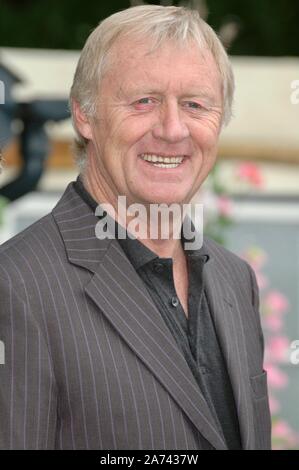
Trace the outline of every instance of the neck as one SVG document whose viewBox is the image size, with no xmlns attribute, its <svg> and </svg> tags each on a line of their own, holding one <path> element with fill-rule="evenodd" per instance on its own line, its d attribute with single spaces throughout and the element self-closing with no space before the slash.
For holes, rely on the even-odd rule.
<svg viewBox="0 0 299 470">
<path fill-rule="evenodd" d="M 157 224 L 154 224 L 150 212 L 150 204 L 144 206 L 146 209 L 146 214 L 139 214 L 138 219 L 138 230 L 140 236 L 134 231 L 136 238 L 148 248 L 159 256 L 164 258 L 181 259 L 184 255 L 184 251 L 181 242 L 181 238 L 174 238 L 174 231 L 179 234 L 182 228 L 179 220 L 177 224 L 170 219 L 168 225 L 167 238 L 162 238 L 163 232 L 161 226 L 160 217 Z M 81 175 L 84 186 L 94 200 L 101 204 L 105 203 L 113 207 L 114 212 L 109 214 L 121 225 L 130 231 L 130 224 L 134 219 L 134 228 L 136 225 L 136 214 L 131 215 L 126 211 L 119 210 L 118 198 L 113 196 L 113 194 L 99 175 L 95 167 L 94 169 L 92 163 L 89 159 L 89 164 L 85 173 Z M 152 233 L 156 233 L 153 238 Z"/>
<path fill-rule="evenodd" d="M 140 239 L 141 242 L 148 248 L 155 253 L 161 258 L 171 258 L 175 261 L 180 259 L 184 256 L 184 252 L 182 247 L 181 240 L 177 239 L 163 240 L 159 239 L 155 240 L 147 239 Z"/>
</svg>

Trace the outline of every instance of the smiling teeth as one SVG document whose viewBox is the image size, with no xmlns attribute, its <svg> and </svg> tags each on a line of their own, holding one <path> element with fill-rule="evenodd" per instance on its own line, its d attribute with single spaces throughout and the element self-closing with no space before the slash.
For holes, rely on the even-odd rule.
<svg viewBox="0 0 299 470">
<path fill-rule="evenodd" d="M 175 168 L 179 166 L 179 162 L 178 164 L 168 164 L 158 163 L 154 163 L 154 166 L 162 168 Z"/>
<path fill-rule="evenodd" d="M 158 167 L 165 168 L 176 168 L 183 161 L 184 157 L 185 156 L 167 157 L 163 157 L 158 155 L 152 154 L 142 154 L 141 157 L 144 160 L 155 164 L 153 165 Z M 154 163 L 159 162 L 156 164 Z"/>
</svg>

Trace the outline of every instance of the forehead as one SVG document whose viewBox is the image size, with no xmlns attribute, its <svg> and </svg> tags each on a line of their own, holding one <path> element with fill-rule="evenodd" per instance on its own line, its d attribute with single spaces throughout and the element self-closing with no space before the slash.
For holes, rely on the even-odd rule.
<svg viewBox="0 0 299 470">
<path fill-rule="evenodd" d="M 138 40 L 130 38 L 126 38 L 125 40 L 116 42 L 111 49 L 110 64 L 107 73 L 106 85 L 110 87 L 116 86 L 125 92 L 133 91 L 143 86 L 157 87 L 162 90 L 170 87 L 177 90 L 205 89 L 217 95 L 221 87 L 221 79 L 218 67 L 212 54 L 208 49 L 200 49 L 198 45 L 193 41 L 186 42 L 185 44 L 178 44 L 170 41 L 162 44 L 159 48 L 153 50 L 151 40 Z"/>
</svg>

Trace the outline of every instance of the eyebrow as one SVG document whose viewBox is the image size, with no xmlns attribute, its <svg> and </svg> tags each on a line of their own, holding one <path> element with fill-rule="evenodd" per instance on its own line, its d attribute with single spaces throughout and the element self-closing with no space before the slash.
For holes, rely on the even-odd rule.
<svg viewBox="0 0 299 470">
<path fill-rule="evenodd" d="M 155 88 L 151 88 L 141 87 L 124 90 L 121 86 L 118 91 L 118 97 L 124 97 L 128 98 L 129 96 L 154 95 L 160 95 L 164 92 Z M 213 90 L 205 87 L 200 89 L 196 88 L 190 90 L 186 93 L 182 93 L 181 98 L 205 98 L 211 101 L 215 102 L 215 96 L 213 96 Z"/>
<path fill-rule="evenodd" d="M 213 94 L 211 90 L 205 89 L 203 89 L 199 91 L 197 90 L 193 92 L 188 92 L 187 94 L 183 94 L 182 97 L 185 98 L 204 98 L 209 99 L 209 100 L 214 102 L 216 98 Z"/>
</svg>

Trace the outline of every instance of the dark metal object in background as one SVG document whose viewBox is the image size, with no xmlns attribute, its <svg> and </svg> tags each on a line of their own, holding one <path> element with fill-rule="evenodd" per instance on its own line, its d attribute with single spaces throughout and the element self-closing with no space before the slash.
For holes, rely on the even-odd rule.
<svg viewBox="0 0 299 470">
<path fill-rule="evenodd" d="M 15 75 L 4 65 L 0 64 L 0 79 L 5 85 L 5 104 L 0 106 L 0 145 L 3 150 L 10 142 L 14 138 L 14 134 L 12 130 L 12 122 L 17 119 L 21 121 L 23 128 L 19 135 L 20 143 L 20 151 L 23 165 L 17 178 L 0 189 L 0 195 L 11 201 L 15 200 L 36 188 L 44 170 L 46 160 L 50 151 L 50 142 L 45 130 L 45 123 L 51 121 L 58 122 L 70 117 L 67 100 L 36 100 L 29 102 L 16 103 L 13 99 L 12 94 L 12 89 L 14 85 L 21 82 L 20 78 Z"/>
</svg>

